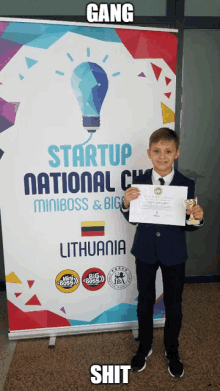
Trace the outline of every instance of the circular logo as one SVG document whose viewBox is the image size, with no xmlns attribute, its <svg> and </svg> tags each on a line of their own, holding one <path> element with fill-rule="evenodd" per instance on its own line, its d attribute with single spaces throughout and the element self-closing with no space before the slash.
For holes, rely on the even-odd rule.
<svg viewBox="0 0 220 391">
<path fill-rule="evenodd" d="M 91 291 L 95 291 L 100 289 L 104 286 L 106 279 L 105 275 L 103 271 L 97 268 L 91 268 L 87 270 L 86 270 L 83 275 L 82 278 L 82 283 L 85 288 Z"/>
<path fill-rule="evenodd" d="M 117 266 L 110 270 L 107 277 L 109 285 L 113 288 L 119 290 L 125 289 L 131 282 L 132 278 L 132 275 L 129 269 L 123 266 Z"/>
<path fill-rule="evenodd" d="M 75 271 L 67 269 L 59 273 L 56 278 L 55 283 L 56 286 L 59 291 L 66 293 L 70 293 L 75 291 L 78 287 L 80 283 L 80 278 L 78 274 Z"/>
<path fill-rule="evenodd" d="M 154 189 L 154 193 L 157 195 L 161 195 L 162 193 L 162 188 L 161 187 L 157 187 Z"/>
</svg>

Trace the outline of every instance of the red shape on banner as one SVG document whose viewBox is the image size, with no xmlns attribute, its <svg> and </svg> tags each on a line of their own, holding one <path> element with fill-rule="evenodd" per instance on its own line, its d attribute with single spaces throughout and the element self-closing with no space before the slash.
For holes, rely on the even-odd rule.
<svg viewBox="0 0 220 391">
<path fill-rule="evenodd" d="M 171 91 L 170 93 L 164 93 L 164 95 L 168 97 L 169 99 L 171 95 Z"/>
<path fill-rule="evenodd" d="M 23 293 L 14 293 L 16 297 L 18 297 Z"/>
<path fill-rule="evenodd" d="M 158 80 L 162 70 L 163 69 L 159 67 L 152 63 L 151 64 L 151 65 L 153 69 L 156 79 Z"/>
<path fill-rule="evenodd" d="M 90 231 L 88 232 L 82 232 L 81 235 L 82 237 L 87 236 L 94 236 L 92 237 L 97 236 L 105 236 L 105 232 L 101 231 L 93 231 L 95 232 Z"/>
<path fill-rule="evenodd" d="M 177 37 L 171 33 L 167 32 L 159 31 L 152 31 L 148 30 L 146 31 L 140 30 L 116 29 L 115 30 L 122 42 L 129 52 L 134 58 L 145 59 L 149 58 L 154 59 L 163 59 L 176 75 L 177 49 Z"/>
<path fill-rule="evenodd" d="M 142 77 L 146 77 L 144 73 L 142 72 L 137 76 Z"/>
<path fill-rule="evenodd" d="M 30 288 L 31 288 L 35 281 L 33 280 L 27 280 L 29 287 Z"/>
<path fill-rule="evenodd" d="M 172 80 L 167 77 L 165 77 L 166 85 L 168 85 L 171 81 Z"/>
<path fill-rule="evenodd" d="M 40 305 L 41 307 L 41 304 L 39 300 L 35 294 L 29 301 L 27 301 L 25 305 Z"/>
<path fill-rule="evenodd" d="M 33 329 L 51 327 L 60 327 L 71 326 L 68 320 L 62 317 L 47 310 L 39 311 L 24 312 L 21 310 L 8 300 L 7 301 L 8 312 L 9 320 L 9 325 L 10 331 L 21 330 Z"/>
</svg>

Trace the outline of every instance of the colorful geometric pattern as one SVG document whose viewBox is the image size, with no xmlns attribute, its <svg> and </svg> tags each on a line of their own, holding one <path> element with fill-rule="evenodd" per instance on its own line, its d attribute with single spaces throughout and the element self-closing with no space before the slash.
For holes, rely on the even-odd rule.
<svg viewBox="0 0 220 391">
<path fill-rule="evenodd" d="M 173 34 L 169 32 L 157 31 L 150 31 L 106 28 L 102 27 L 76 26 L 70 26 L 35 23 L 17 23 L 13 22 L 9 23 L 4 22 L 0 22 L 0 35 L 1 39 L 0 48 L 0 62 L 2 69 L 6 64 L 14 55 L 13 50 L 17 52 L 22 45 L 47 49 L 65 34 L 69 32 L 86 36 L 104 41 L 123 43 L 133 58 L 148 59 L 146 58 L 155 59 L 162 58 L 168 65 L 175 74 L 176 72 L 177 44 L 177 37 Z"/>
<path fill-rule="evenodd" d="M 167 77 L 165 77 L 166 85 L 168 85 L 171 81 L 171 79 Z"/>
<path fill-rule="evenodd" d="M 104 236 L 105 234 L 105 222 L 103 221 L 98 221 L 94 222 L 82 222 L 81 225 L 81 236 Z"/>
<path fill-rule="evenodd" d="M 21 292 L 19 293 L 14 293 L 15 296 L 18 297 L 23 293 Z"/>
<path fill-rule="evenodd" d="M 142 77 L 146 77 L 144 73 L 142 72 L 137 76 Z"/>
<path fill-rule="evenodd" d="M 110 42 L 122 42 L 114 29 L 100 27 L 76 26 L 67 26 L 54 24 L 30 23 L 18 23 L 14 22 L 8 23 L 4 22 L 0 22 L 0 69 L 1 71 L 4 67 L 19 50 L 23 45 L 33 47 L 44 49 L 48 49 L 50 47 L 66 33 L 70 32 L 86 36 L 103 41 Z"/>
<path fill-rule="evenodd" d="M 0 133 L 4 131 L 10 127 L 14 125 L 16 114 L 20 103 L 10 103 L 5 101 L 4 99 L 0 98 Z"/>
<path fill-rule="evenodd" d="M 29 288 L 31 288 L 35 281 L 33 280 L 28 280 L 27 283 L 28 281 Z"/>
<path fill-rule="evenodd" d="M 132 56 L 133 58 L 138 59 L 155 59 L 162 58 L 168 65 L 176 75 L 177 48 L 177 37 L 169 32 L 155 31 L 132 30 L 122 29 L 116 29 L 115 30 L 124 45 Z"/>
<path fill-rule="evenodd" d="M 38 61 L 27 57 L 25 57 L 25 58 L 28 68 L 30 68 L 35 65 Z"/>
<path fill-rule="evenodd" d="M 169 108 L 165 105 L 166 104 L 161 103 L 162 110 L 163 122 L 164 124 L 169 123 L 175 122 L 175 113 Z"/>
<path fill-rule="evenodd" d="M 19 50 L 24 45 L 43 49 L 47 49 L 68 32 L 82 35 L 103 41 L 110 42 L 122 43 L 135 59 L 155 59 L 162 58 L 168 65 L 175 74 L 176 72 L 177 48 L 177 37 L 174 33 L 160 31 L 119 29 L 71 25 L 67 26 L 54 24 L 15 22 L 0 22 L 0 69 L 1 71 Z M 15 116 L 19 105 L 18 103 L 9 103 L 0 98 L 0 111 L 3 109 L 4 113 L 0 113 L 0 133 L 13 125 L 15 120 Z M 156 78 L 158 81 L 162 69 L 155 64 L 151 63 Z M 37 63 L 36 59 L 26 57 L 27 67 L 30 68 Z M 166 86 L 172 80 L 165 76 Z M 169 114 L 169 119 L 163 123 L 174 122 L 170 120 L 171 116 Z M 137 76 L 145 77 L 144 71 Z M 23 75 L 19 74 L 20 81 L 24 79 Z M 163 119 L 168 117 L 166 113 L 165 117 L 162 109 Z"/>
<path fill-rule="evenodd" d="M 35 294 L 34 296 L 25 303 L 25 305 L 37 305 L 41 306 L 41 304 L 39 300 Z"/>
<path fill-rule="evenodd" d="M 9 325 L 10 331 L 17 330 L 37 329 L 42 328 L 60 327 L 71 326 L 70 322 L 64 318 L 48 310 L 24 312 L 17 307 L 11 302 L 7 300 L 8 313 L 9 319 Z"/>
<path fill-rule="evenodd" d="M 159 67 L 152 63 L 151 64 L 151 65 L 153 69 L 156 79 L 158 80 L 162 70 L 163 69 Z"/>
<path fill-rule="evenodd" d="M 20 284 L 22 283 L 15 273 L 13 272 L 12 272 L 6 276 L 5 281 L 9 283 L 15 283 Z"/>
<path fill-rule="evenodd" d="M 126 303 L 122 303 L 115 306 L 105 311 L 90 321 L 82 321 L 78 320 L 68 319 L 71 325 L 73 326 L 97 324 L 110 323 L 125 322 L 137 320 L 137 306 L 133 304 Z M 159 319 L 165 317 L 165 309 L 163 301 L 161 295 L 156 302 L 154 306 L 154 319 Z"/>
</svg>

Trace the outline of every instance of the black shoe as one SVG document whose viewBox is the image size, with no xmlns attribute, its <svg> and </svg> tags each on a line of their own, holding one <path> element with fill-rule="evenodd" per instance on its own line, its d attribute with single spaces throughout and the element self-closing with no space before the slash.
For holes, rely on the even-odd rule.
<svg viewBox="0 0 220 391">
<path fill-rule="evenodd" d="M 171 376 L 176 377 L 182 377 L 184 373 L 183 365 L 179 358 L 178 351 L 174 352 L 168 352 L 168 354 L 165 350 L 165 354 L 168 360 L 168 370 Z"/>
<path fill-rule="evenodd" d="M 139 347 L 136 353 L 132 359 L 131 362 L 131 368 L 135 371 L 139 372 L 145 369 L 146 365 L 146 363 L 147 357 L 151 355 L 152 353 L 152 349 L 148 350 L 148 352 L 147 353 L 143 352 L 143 350 L 139 345 Z"/>
</svg>

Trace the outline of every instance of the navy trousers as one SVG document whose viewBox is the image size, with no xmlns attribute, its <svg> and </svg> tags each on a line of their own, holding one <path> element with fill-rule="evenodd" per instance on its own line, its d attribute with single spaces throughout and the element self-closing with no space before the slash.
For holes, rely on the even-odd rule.
<svg viewBox="0 0 220 391">
<path fill-rule="evenodd" d="M 148 264 L 140 260 L 136 259 L 137 286 L 139 295 L 138 296 L 137 314 L 139 327 L 139 341 L 146 353 L 151 347 L 153 340 L 153 313 L 156 293 L 155 288 L 156 272 L 159 266 L 161 267 L 163 282 L 163 297 L 165 308 L 166 317 L 164 331 L 164 344 L 167 352 L 173 352 L 177 351 L 179 346 L 178 339 L 182 322 L 182 297 L 185 275 L 185 262 L 174 266 L 164 266 L 159 260 L 154 264 Z"/>
</svg>

